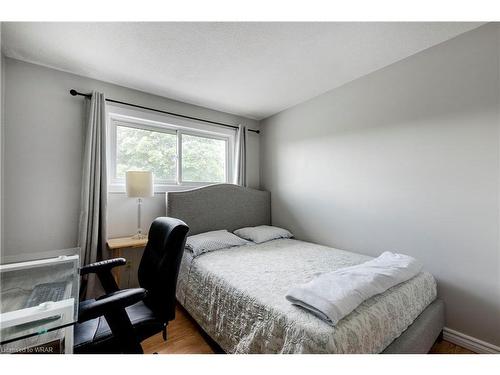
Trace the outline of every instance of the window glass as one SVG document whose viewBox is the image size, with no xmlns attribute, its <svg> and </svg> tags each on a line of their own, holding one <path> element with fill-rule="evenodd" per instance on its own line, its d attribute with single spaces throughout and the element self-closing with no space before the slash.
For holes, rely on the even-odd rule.
<svg viewBox="0 0 500 375">
<path fill-rule="evenodd" d="M 174 133 L 167 133 L 118 125 L 116 129 L 116 178 L 120 179 L 125 177 L 125 172 L 129 170 L 145 170 L 152 171 L 156 182 L 176 181 L 177 159 L 177 135 Z"/>
<path fill-rule="evenodd" d="M 226 140 L 183 134 L 182 137 L 182 180 L 188 182 L 205 182 L 214 183 L 226 181 L 226 148 L 227 150 Z"/>
</svg>

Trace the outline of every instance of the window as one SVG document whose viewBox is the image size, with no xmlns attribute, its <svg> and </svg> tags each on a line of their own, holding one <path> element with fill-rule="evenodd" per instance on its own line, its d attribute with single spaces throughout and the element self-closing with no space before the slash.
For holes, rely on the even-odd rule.
<svg viewBox="0 0 500 375">
<path fill-rule="evenodd" d="M 164 122 L 158 122 L 158 115 L 153 121 L 147 118 L 142 118 L 126 116 L 112 112 L 109 117 L 109 161 L 110 191 L 124 191 L 125 172 L 129 170 L 151 170 L 155 177 L 156 191 L 175 190 L 175 186 L 197 186 L 230 181 L 234 140 L 234 132 L 230 130 L 202 124 L 177 121 L 163 116 L 159 116 Z M 145 113 L 140 114 L 145 117 Z"/>
<path fill-rule="evenodd" d="M 209 182 L 214 183 L 226 181 L 226 164 L 227 144 L 226 140 L 186 134 L 182 136 L 182 177 L 183 181 L 196 182 Z"/>
</svg>

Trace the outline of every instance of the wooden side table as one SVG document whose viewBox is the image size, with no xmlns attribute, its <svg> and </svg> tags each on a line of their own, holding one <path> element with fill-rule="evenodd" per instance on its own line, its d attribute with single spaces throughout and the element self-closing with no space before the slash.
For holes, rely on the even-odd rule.
<svg viewBox="0 0 500 375">
<path fill-rule="evenodd" d="M 147 237 L 146 239 L 135 239 L 131 237 L 123 237 L 121 238 L 107 239 L 107 244 L 108 248 L 111 253 L 111 257 L 114 258 L 122 257 L 122 252 L 124 249 L 128 249 L 132 248 L 137 249 L 141 249 L 145 247 L 148 241 Z M 115 267 L 112 272 L 118 285 L 120 285 L 120 267 Z"/>
</svg>

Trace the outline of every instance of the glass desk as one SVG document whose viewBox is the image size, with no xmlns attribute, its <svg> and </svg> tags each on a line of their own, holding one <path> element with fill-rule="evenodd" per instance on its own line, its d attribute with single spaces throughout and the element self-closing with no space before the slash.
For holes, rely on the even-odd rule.
<svg viewBox="0 0 500 375">
<path fill-rule="evenodd" d="M 59 257 L 0 265 L 0 353 L 45 353 L 57 351 L 71 354 L 73 350 L 73 326 L 76 322 L 78 317 L 79 267 L 79 255 L 65 255 Z M 51 294 L 49 300 L 45 296 L 37 295 L 33 290 L 38 286 L 37 291 L 43 290 L 51 292 L 55 284 L 58 288 L 58 293 Z M 29 300 L 34 296 L 38 297 L 39 301 L 47 301 L 35 305 Z"/>
</svg>

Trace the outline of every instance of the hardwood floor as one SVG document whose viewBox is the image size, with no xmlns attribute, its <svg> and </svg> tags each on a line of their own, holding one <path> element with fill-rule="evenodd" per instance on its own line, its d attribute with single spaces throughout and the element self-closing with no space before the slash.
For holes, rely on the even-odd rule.
<svg viewBox="0 0 500 375">
<path fill-rule="evenodd" d="M 209 344 L 194 321 L 179 305 L 176 309 L 176 319 L 168 324 L 168 340 L 164 342 L 161 333 L 143 341 L 142 346 L 145 353 L 172 354 L 212 354 L 214 351 Z"/>
<path fill-rule="evenodd" d="M 142 345 L 145 353 L 174 354 L 208 354 L 215 353 L 217 348 L 211 346 L 211 342 L 205 336 L 192 319 L 184 310 L 181 306 L 176 308 L 176 319 L 168 325 L 168 341 L 164 342 L 161 334 L 156 335 L 144 341 Z M 435 354 L 475 354 L 471 351 L 443 340 L 433 346 L 430 353 Z"/>
<path fill-rule="evenodd" d="M 435 344 L 434 345 L 431 349 L 430 354 L 477 354 L 467 349 L 454 344 L 444 340 L 440 342 Z"/>
</svg>

